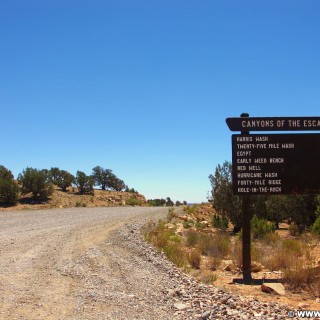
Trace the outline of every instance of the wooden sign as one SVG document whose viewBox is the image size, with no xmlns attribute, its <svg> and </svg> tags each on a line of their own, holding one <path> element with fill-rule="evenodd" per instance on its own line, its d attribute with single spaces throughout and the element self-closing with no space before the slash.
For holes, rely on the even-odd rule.
<svg viewBox="0 0 320 320">
<path fill-rule="evenodd" d="M 316 194 L 320 193 L 320 134 L 313 134 L 242 134 L 232 135 L 232 164 L 233 186 L 233 193 L 240 195 L 275 194 Z"/>
<path fill-rule="evenodd" d="M 238 117 L 236 118 L 227 118 L 226 122 L 228 126 L 231 131 L 295 131 L 316 131 L 320 130 L 320 117 Z"/>
</svg>

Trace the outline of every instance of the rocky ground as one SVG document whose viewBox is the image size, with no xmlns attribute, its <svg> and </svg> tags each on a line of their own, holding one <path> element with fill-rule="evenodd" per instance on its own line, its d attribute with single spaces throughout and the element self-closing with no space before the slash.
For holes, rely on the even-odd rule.
<svg viewBox="0 0 320 320">
<path fill-rule="evenodd" d="M 43 210 L 38 211 L 0 212 L 0 231 L 0 319 L 87 319 L 160 320 L 175 319 L 179 320 L 196 319 L 287 319 L 289 307 L 274 302 L 270 303 L 260 302 L 256 299 L 228 292 L 210 285 L 205 285 L 183 273 L 154 248 L 144 241 L 140 228 L 151 220 L 166 217 L 167 208 L 114 207 L 112 208 L 82 208 Z"/>
</svg>

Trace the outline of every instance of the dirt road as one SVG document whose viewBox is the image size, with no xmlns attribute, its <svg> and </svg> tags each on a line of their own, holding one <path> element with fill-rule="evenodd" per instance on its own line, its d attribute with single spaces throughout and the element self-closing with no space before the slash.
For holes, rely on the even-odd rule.
<svg viewBox="0 0 320 320">
<path fill-rule="evenodd" d="M 165 301 L 165 293 L 161 293 L 163 279 L 154 264 L 149 264 L 143 255 L 136 255 L 128 240 L 126 244 L 121 239 L 122 230 L 126 225 L 128 230 L 139 222 L 166 215 L 168 209 L 162 208 L 120 207 L 116 208 L 81 208 L 7 212 L 0 212 L 0 319 L 166 319 L 171 319 L 171 312 Z"/>
</svg>

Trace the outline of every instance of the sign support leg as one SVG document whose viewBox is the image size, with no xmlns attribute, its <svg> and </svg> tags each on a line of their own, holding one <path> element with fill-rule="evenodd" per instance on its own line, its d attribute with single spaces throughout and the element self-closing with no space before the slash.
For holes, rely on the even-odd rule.
<svg viewBox="0 0 320 320">
<path fill-rule="evenodd" d="M 250 203 L 250 199 L 249 195 L 243 195 L 242 198 L 242 264 L 243 280 L 245 284 L 252 284 L 251 267 L 251 226 Z M 249 117 L 249 114 L 243 112 L 240 116 L 241 118 L 245 118 Z M 244 130 L 240 133 L 246 135 L 251 132 Z"/>
<path fill-rule="evenodd" d="M 242 197 L 242 266 L 243 280 L 245 284 L 251 284 L 252 282 L 251 269 L 251 234 L 250 236 L 251 230 L 251 224 L 250 219 L 251 221 L 250 208 L 250 197 L 246 195 Z"/>
</svg>

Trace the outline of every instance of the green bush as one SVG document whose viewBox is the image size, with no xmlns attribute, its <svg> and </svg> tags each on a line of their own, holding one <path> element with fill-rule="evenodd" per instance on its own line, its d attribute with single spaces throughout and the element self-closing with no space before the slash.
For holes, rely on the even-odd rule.
<svg viewBox="0 0 320 320">
<path fill-rule="evenodd" d="M 130 198 L 126 200 L 125 201 L 126 205 L 136 206 L 140 206 L 142 205 L 142 201 L 136 198 Z"/>
<path fill-rule="evenodd" d="M 228 219 L 219 215 L 215 214 L 212 219 L 212 225 L 215 229 L 216 228 L 220 229 L 224 231 L 228 228 Z"/>
<path fill-rule="evenodd" d="M 263 238 L 266 234 L 271 233 L 273 233 L 275 230 L 276 229 L 274 224 L 267 221 L 268 220 L 258 218 L 256 215 L 254 215 L 251 220 L 251 233 L 254 239 L 259 239 Z"/>
<path fill-rule="evenodd" d="M 193 247 L 197 245 L 199 240 L 199 235 L 196 231 L 192 230 L 188 230 L 187 235 L 186 233 L 186 238 L 187 244 L 188 246 Z"/>
<path fill-rule="evenodd" d="M 220 258 L 224 258 L 229 254 L 230 250 L 231 240 L 230 242 L 230 237 L 226 234 L 222 232 L 219 232 L 213 235 L 202 234 L 199 240 L 199 248 L 201 252 L 205 255 L 218 257 Z"/>
<path fill-rule="evenodd" d="M 169 243 L 163 248 L 163 252 L 165 253 L 169 260 L 171 260 L 175 265 L 179 267 L 183 267 L 186 265 L 187 261 L 187 255 L 180 245 L 175 243 Z"/>
<path fill-rule="evenodd" d="M 168 212 L 167 217 L 168 222 L 171 222 L 173 218 L 177 217 L 176 216 L 175 211 L 174 213 L 174 208 L 169 208 Z"/>
<path fill-rule="evenodd" d="M 0 203 L 3 204 L 7 204 L 11 205 L 15 204 L 18 200 L 19 196 L 19 188 L 17 184 L 14 180 L 14 178 L 10 170 L 1 165 L 0 166 Z"/>
<path fill-rule="evenodd" d="M 185 221 L 183 222 L 183 226 L 185 229 L 189 229 L 194 226 L 194 221 L 192 220 L 187 220 L 189 221 Z"/>
<path fill-rule="evenodd" d="M 87 176 L 84 172 L 80 171 L 77 171 L 74 183 L 76 184 L 79 193 L 82 194 L 88 193 L 91 194 L 93 193 L 94 180 L 91 176 Z"/>
<path fill-rule="evenodd" d="M 18 175 L 18 180 L 22 186 L 21 188 L 22 194 L 32 193 L 33 198 L 41 200 L 45 200 L 48 197 L 53 193 L 53 185 L 50 180 L 48 174 L 48 170 L 39 170 L 32 168 L 27 167 L 24 171 Z"/>
<path fill-rule="evenodd" d="M 311 232 L 317 235 L 320 235 L 320 216 L 318 217 L 317 218 L 313 224 L 311 228 Z"/>
<path fill-rule="evenodd" d="M 49 177 L 52 183 L 56 185 L 61 188 L 62 191 L 66 192 L 68 187 L 70 187 L 74 181 L 74 176 L 68 172 L 64 170 L 60 170 L 60 169 L 56 167 L 52 167 L 49 171 Z"/>
</svg>

